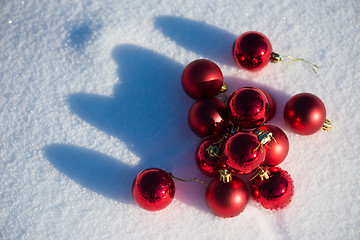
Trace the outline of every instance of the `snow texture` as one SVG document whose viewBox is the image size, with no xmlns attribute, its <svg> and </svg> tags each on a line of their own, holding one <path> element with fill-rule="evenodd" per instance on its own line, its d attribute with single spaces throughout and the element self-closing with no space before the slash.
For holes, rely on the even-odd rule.
<svg viewBox="0 0 360 240">
<path fill-rule="evenodd" d="M 1 1 L 0 28 L 0 156 L 0 239 L 290 239 L 360 239 L 360 141 L 355 138 L 359 135 L 360 75 L 360 4 L 358 0 L 248 1 L 243 0 L 165 1 L 124 0 L 120 1 L 50 1 Z M 131 183 L 138 172 L 149 167 L 163 168 L 184 179 L 195 177 L 210 182 L 195 166 L 194 152 L 201 139 L 193 134 L 187 125 L 187 112 L 194 101 L 184 94 L 180 83 L 181 73 L 186 64 L 198 58 L 207 58 L 217 63 L 222 70 L 231 92 L 243 86 L 255 86 L 268 91 L 278 105 L 275 117 L 270 123 L 280 127 L 287 133 L 290 143 L 290 151 L 287 158 L 280 166 L 291 174 L 295 187 L 295 194 L 290 205 L 283 210 L 275 212 L 267 211 L 251 200 L 245 211 L 235 218 L 225 219 L 217 217 L 207 208 L 204 197 L 205 187 L 197 182 L 185 183 L 177 181 L 175 199 L 169 207 L 159 212 L 147 212 L 136 205 L 131 196 Z M 270 38 L 274 51 L 284 55 L 302 57 L 320 66 L 317 75 L 303 62 L 288 64 L 270 64 L 259 72 L 247 72 L 236 67 L 231 55 L 232 42 L 239 34 L 252 30 L 260 31 Z M 310 92 L 320 97 L 326 105 L 328 118 L 333 122 L 333 129 L 327 132 L 322 131 L 310 136 L 295 135 L 285 126 L 282 114 L 285 103 L 291 96 L 301 92 Z"/>
</svg>

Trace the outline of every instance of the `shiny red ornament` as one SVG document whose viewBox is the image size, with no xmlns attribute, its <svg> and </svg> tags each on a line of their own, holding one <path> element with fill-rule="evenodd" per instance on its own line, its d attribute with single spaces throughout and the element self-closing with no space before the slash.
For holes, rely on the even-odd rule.
<svg viewBox="0 0 360 240">
<path fill-rule="evenodd" d="M 196 163 L 203 174 L 210 176 L 219 176 L 219 170 L 226 168 L 226 165 L 221 156 L 224 148 L 224 135 L 213 135 L 205 138 L 201 141 L 196 151 L 195 158 Z"/>
<path fill-rule="evenodd" d="M 213 179 L 207 188 L 206 193 L 206 202 L 210 210 L 215 214 L 220 217 L 226 218 L 233 217 L 237 216 L 245 209 L 248 202 L 249 197 L 249 193 L 246 186 L 242 181 L 242 180 L 235 176 L 233 176 L 231 182 L 225 182 L 221 181 L 217 178 Z"/>
<path fill-rule="evenodd" d="M 221 69 L 213 62 L 209 60 L 205 59 L 198 59 L 188 64 L 185 68 L 182 74 L 181 82 L 184 90 L 189 96 L 195 99 L 201 99 L 216 96 L 220 91 L 223 85 L 223 75 Z"/>
<path fill-rule="evenodd" d="M 269 62 L 271 57 L 272 51 L 272 46 L 268 38 L 263 34 L 255 31 L 251 31 L 241 34 L 236 40 L 233 47 L 233 55 L 236 62 L 239 66 L 247 70 L 254 71 L 260 70 L 266 66 Z"/>
<path fill-rule="evenodd" d="M 271 115 L 274 115 L 269 111 L 276 111 L 274 110 L 270 110 L 270 107 L 276 108 L 270 105 L 267 97 L 262 90 L 252 87 L 244 87 L 235 91 L 230 97 L 228 103 L 228 107 L 230 115 L 230 119 L 234 124 L 242 129 L 250 129 L 255 128 L 265 123 Z"/>
<path fill-rule="evenodd" d="M 135 201 L 140 207 L 146 210 L 151 211 L 156 211 L 161 210 L 168 206 L 172 201 L 174 197 L 175 193 L 175 186 L 174 182 L 172 178 L 168 173 L 163 170 L 156 168 L 151 168 L 144 170 L 137 175 L 133 183 L 132 190 L 132 194 Z"/>
<path fill-rule="evenodd" d="M 294 186 L 293 181 L 289 173 L 282 169 L 278 167 L 267 167 L 269 178 L 257 177 L 253 179 L 250 185 L 252 194 L 255 200 L 261 204 L 264 208 L 273 210 L 277 210 L 285 207 L 291 202 L 294 191 Z"/>
<path fill-rule="evenodd" d="M 234 170 L 237 174 L 249 174 L 263 163 L 265 159 L 265 152 L 258 138 L 254 133 L 248 132 L 238 132 L 229 138 L 226 142 L 224 152 L 224 157 L 227 165 Z"/>
<path fill-rule="evenodd" d="M 268 113 L 266 117 L 266 121 L 264 122 L 267 122 L 271 120 L 274 116 L 276 111 L 276 107 L 275 103 L 273 99 L 268 92 L 264 91 L 266 90 L 258 89 L 260 90 L 264 93 L 268 101 L 269 105 L 268 109 L 269 109 Z"/>
<path fill-rule="evenodd" d="M 276 126 L 272 125 L 263 125 L 256 130 L 259 130 L 264 131 L 271 134 L 272 135 L 270 140 L 263 149 L 266 151 L 265 160 L 263 164 L 267 166 L 275 166 L 279 164 L 284 161 L 288 153 L 289 149 L 289 142 L 287 136 L 281 129 Z"/>
<path fill-rule="evenodd" d="M 319 97 L 313 94 L 309 93 L 300 93 L 290 98 L 290 99 L 285 106 L 284 111 L 284 115 L 285 121 L 288 127 L 293 131 L 298 134 L 303 135 L 309 135 L 313 134 L 319 130 L 324 125 L 326 118 L 326 110 L 324 104 Z"/>
<path fill-rule="evenodd" d="M 230 124 L 229 115 L 227 111 L 226 105 L 217 98 L 206 98 L 208 99 L 199 100 L 193 104 L 189 112 L 188 117 L 188 122 L 190 127 L 194 133 L 203 138 L 210 135 L 220 134 L 224 134 L 229 124 Z"/>
</svg>

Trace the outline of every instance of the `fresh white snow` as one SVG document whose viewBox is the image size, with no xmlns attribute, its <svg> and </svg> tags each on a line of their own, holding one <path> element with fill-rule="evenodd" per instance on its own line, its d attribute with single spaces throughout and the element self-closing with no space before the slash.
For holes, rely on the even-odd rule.
<svg viewBox="0 0 360 240">
<path fill-rule="evenodd" d="M 123 1 L 25 1 L 0 1 L 0 32 L 0 239 L 306 239 L 360 239 L 360 167 L 359 114 L 360 94 L 360 47 L 360 3 L 356 0 L 342 1 L 292 0 L 214 1 L 147 1 L 141 0 Z M 187 125 L 187 112 L 194 101 L 183 92 L 180 82 L 182 70 L 190 62 L 199 58 L 207 58 L 217 63 L 222 70 L 231 92 L 243 86 L 255 86 L 268 91 L 277 105 L 276 115 L 270 123 L 278 126 L 286 132 L 290 142 L 290 150 L 287 158 L 280 166 L 291 174 L 295 187 L 295 194 L 288 208 L 275 212 L 267 211 L 251 200 L 245 211 L 235 218 L 223 219 L 215 216 L 205 205 L 205 186 L 195 182 L 187 183 L 176 181 L 176 198 L 167 209 L 157 212 L 148 212 L 135 205 L 131 195 L 132 181 L 138 172 L 149 167 L 163 168 L 184 179 L 197 178 L 209 182 L 209 178 L 201 174 L 194 163 L 194 152 L 201 139 L 193 134 Z M 288 64 L 270 64 L 259 72 L 247 72 L 236 67 L 231 55 L 232 43 L 239 34 L 251 30 L 260 31 L 270 39 L 274 52 L 304 58 L 320 66 L 317 75 L 303 62 Z M 327 109 L 327 118 L 333 122 L 333 129 L 308 136 L 300 136 L 293 133 L 285 126 L 282 113 L 286 101 L 293 95 L 301 92 L 309 92 L 321 97 Z"/>
</svg>

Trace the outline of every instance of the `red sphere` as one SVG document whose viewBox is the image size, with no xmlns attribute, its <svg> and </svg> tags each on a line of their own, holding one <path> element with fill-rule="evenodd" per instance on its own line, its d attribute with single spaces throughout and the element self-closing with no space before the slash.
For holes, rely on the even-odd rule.
<svg viewBox="0 0 360 240">
<path fill-rule="evenodd" d="M 224 146 L 223 135 L 213 135 L 205 138 L 201 141 L 197 149 L 195 156 L 195 160 L 197 165 L 201 171 L 206 175 L 210 176 L 214 176 L 214 177 L 219 175 L 218 170 L 226 168 L 226 165 L 221 157 L 223 150 Z"/>
<path fill-rule="evenodd" d="M 266 117 L 266 122 L 270 121 L 274 116 L 276 111 L 276 106 L 274 101 L 268 92 L 267 92 L 263 90 L 259 89 L 260 90 L 264 93 L 268 101 L 269 105 L 269 109 L 268 113 Z"/>
<path fill-rule="evenodd" d="M 169 205 L 172 201 L 174 197 L 175 193 L 175 187 L 174 182 L 172 178 L 168 173 L 163 170 L 156 168 L 151 168 L 144 170 L 137 175 L 133 183 L 132 190 L 132 194 L 135 201 L 140 207 L 146 210 L 151 211 L 157 211 L 163 209 Z"/>
<path fill-rule="evenodd" d="M 225 218 L 234 217 L 240 214 L 245 208 L 248 202 L 249 194 L 245 184 L 237 176 L 233 176 L 231 181 L 227 183 L 222 182 L 218 178 L 214 178 L 211 182 L 207 188 L 206 195 L 206 202 L 210 210 L 218 216 Z"/>
<path fill-rule="evenodd" d="M 313 94 L 309 93 L 301 93 L 294 96 L 289 100 L 285 106 L 284 111 L 284 115 L 285 121 L 289 128 L 296 133 L 302 135 L 309 135 L 313 134 L 319 130 L 323 125 L 325 121 L 326 117 L 326 110 L 323 102 L 318 97 Z"/>
<path fill-rule="evenodd" d="M 205 59 L 198 59 L 188 64 L 183 71 L 181 80 L 184 91 L 191 97 L 195 99 L 202 99 L 208 97 L 212 97 L 217 95 L 221 89 L 223 85 L 223 75 L 221 69 L 213 62 L 209 60 Z"/>
<path fill-rule="evenodd" d="M 287 137 L 285 133 L 279 128 L 275 126 L 271 125 L 263 125 L 256 130 L 259 130 L 266 131 L 273 134 L 272 135 L 273 139 L 268 143 L 266 145 L 264 148 L 266 153 L 265 158 L 264 165 L 269 166 L 275 166 L 279 164 L 284 161 L 288 153 L 289 149 L 289 142 Z"/>
<path fill-rule="evenodd" d="M 276 167 L 269 167 L 268 169 L 270 173 L 270 178 L 262 180 L 258 177 L 254 179 L 251 183 L 251 189 L 253 196 L 263 207 L 268 209 L 275 210 L 283 208 L 287 206 L 291 201 L 294 192 L 294 188 L 293 181 L 291 178 L 290 174 L 280 168 Z"/>
<path fill-rule="evenodd" d="M 228 103 L 228 107 L 231 119 L 234 124 L 239 127 L 243 129 L 251 129 L 259 126 L 266 122 L 268 117 L 271 115 L 269 102 L 266 96 L 262 90 L 252 87 L 244 87 L 235 91 L 230 97 Z"/>
<path fill-rule="evenodd" d="M 249 132 L 238 132 L 229 138 L 226 142 L 224 152 L 225 160 L 228 166 L 233 169 L 236 173 L 241 174 L 248 174 L 255 170 L 258 166 L 264 162 L 265 156 L 265 152 L 259 141 L 257 136 L 253 133 Z"/>
<path fill-rule="evenodd" d="M 272 52 L 272 47 L 270 42 L 268 38 L 264 35 L 258 32 L 251 31 L 241 34 L 236 40 L 233 47 L 233 55 L 236 62 L 239 66 L 244 68 L 248 70 L 255 71 L 259 70 L 266 66 L 269 63 Z"/>
<path fill-rule="evenodd" d="M 200 100 L 194 103 L 189 112 L 188 119 L 189 125 L 193 132 L 199 136 L 203 138 L 207 136 L 217 134 L 221 134 L 225 132 L 229 123 L 230 125 L 229 115 L 225 104 L 219 100 L 215 98 L 209 98 L 207 99 Z"/>
</svg>

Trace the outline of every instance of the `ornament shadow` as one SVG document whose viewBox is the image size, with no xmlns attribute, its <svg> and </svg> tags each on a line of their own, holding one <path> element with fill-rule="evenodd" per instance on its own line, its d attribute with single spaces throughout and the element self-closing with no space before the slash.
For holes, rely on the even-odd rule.
<svg viewBox="0 0 360 240">
<path fill-rule="evenodd" d="M 237 36 L 223 29 L 201 22 L 179 17 L 169 16 L 159 16 L 154 19 L 154 24 L 156 28 L 160 29 L 161 32 L 179 45 L 204 57 L 219 63 L 231 66 L 237 66 L 232 56 L 232 48 Z"/>
<path fill-rule="evenodd" d="M 69 96 L 68 101 L 71 111 L 85 121 L 111 136 L 121 139 L 129 150 L 141 159 L 136 166 L 126 165 L 127 159 L 115 159 L 107 155 L 87 148 L 65 144 L 53 144 L 45 147 L 45 157 L 60 171 L 82 186 L 99 194 L 117 201 L 134 204 L 131 193 L 132 181 L 141 170 L 152 167 L 157 167 L 173 173 L 177 177 L 184 179 L 191 179 L 195 177 L 208 183 L 212 180 L 205 176 L 197 169 L 194 159 L 194 154 L 201 139 L 191 132 L 187 122 L 187 113 L 194 101 L 187 96 L 182 89 L 180 80 L 182 71 L 185 67 L 171 59 L 147 49 L 129 44 L 116 46 L 113 50 L 112 55 L 113 59 L 118 66 L 117 75 L 120 81 L 115 85 L 112 96 L 107 96 L 84 93 L 77 93 Z M 175 180 L 176 190 L 175 198 L 184 203 L 204 211 L 209 211 L 206 205 L 205 196 L 206 186 L 196 182 L 185 183 Z M 254 84 L 250 81 L 238 78 L 224 78 L 229 81 L 233 81 L 236 88 L 243 86 L 253 86 Z M 257 87 L 262 87 L 271 94 L 276 93 L 285 98 L 275 90 L 257 84 Z"/>
<path fill-rule="evenodd" d="M 186 179 L 195 177 L 199 178 L 200 173 L 196 168 L 193 157 L 199 138 L 192 133 L 187 124 L 187 113 L 193 102 L 182 90 L 180 78 L 184 66 L 162 55 L 138 46 L 128 44 L 117 46 L 113 49 L 112 56 L 118 67 L 117 75 L 120 82 L 115 85 L 112 96 L 106 96 L 83 93 L 77 93 L 69 96 L 68 101 L 71 111 L 85 121 L 109 135 L 120 139 L 125 142 L 127 148 L 141 160 L 135 167 L 124 163 L 127 159 L 116 159 L 90 149 L 73 145 L 61 144 L 52 144 L 44 148 L 46 158 L 60 171 L 82 186 L 101 195 L 115 200 L 134 204 L 131 193 L 132 181 L 141 170 L 152 167 L 157 167 L 172 172 L 175 176 Z M 176 199 L 202 209 L 206 209 L 206 204 L 198 200 L 205 198 L 195 183 L 179 184 L 176 180 Z M 183 191 L 191 192 L 188 197 L 182 194 Z"/>
<path fill-rule="evenodd" d="M 117 159 L 112 158 L 106 155 L 86 148 L 65 144 L 53 144 L 45 147 L 45 156 L 50 162 L 55 167 L 61 172 L 82 186 L 101 195 L 105 196 L 112 199 L 124 201 L 128 203 L 132 201 L 131 196 L 131 190 L 129 186 L 131 186 L 133 179 L 133 175 L 136 175 L 137 168 L 128 166 Z"/>
</svg>

